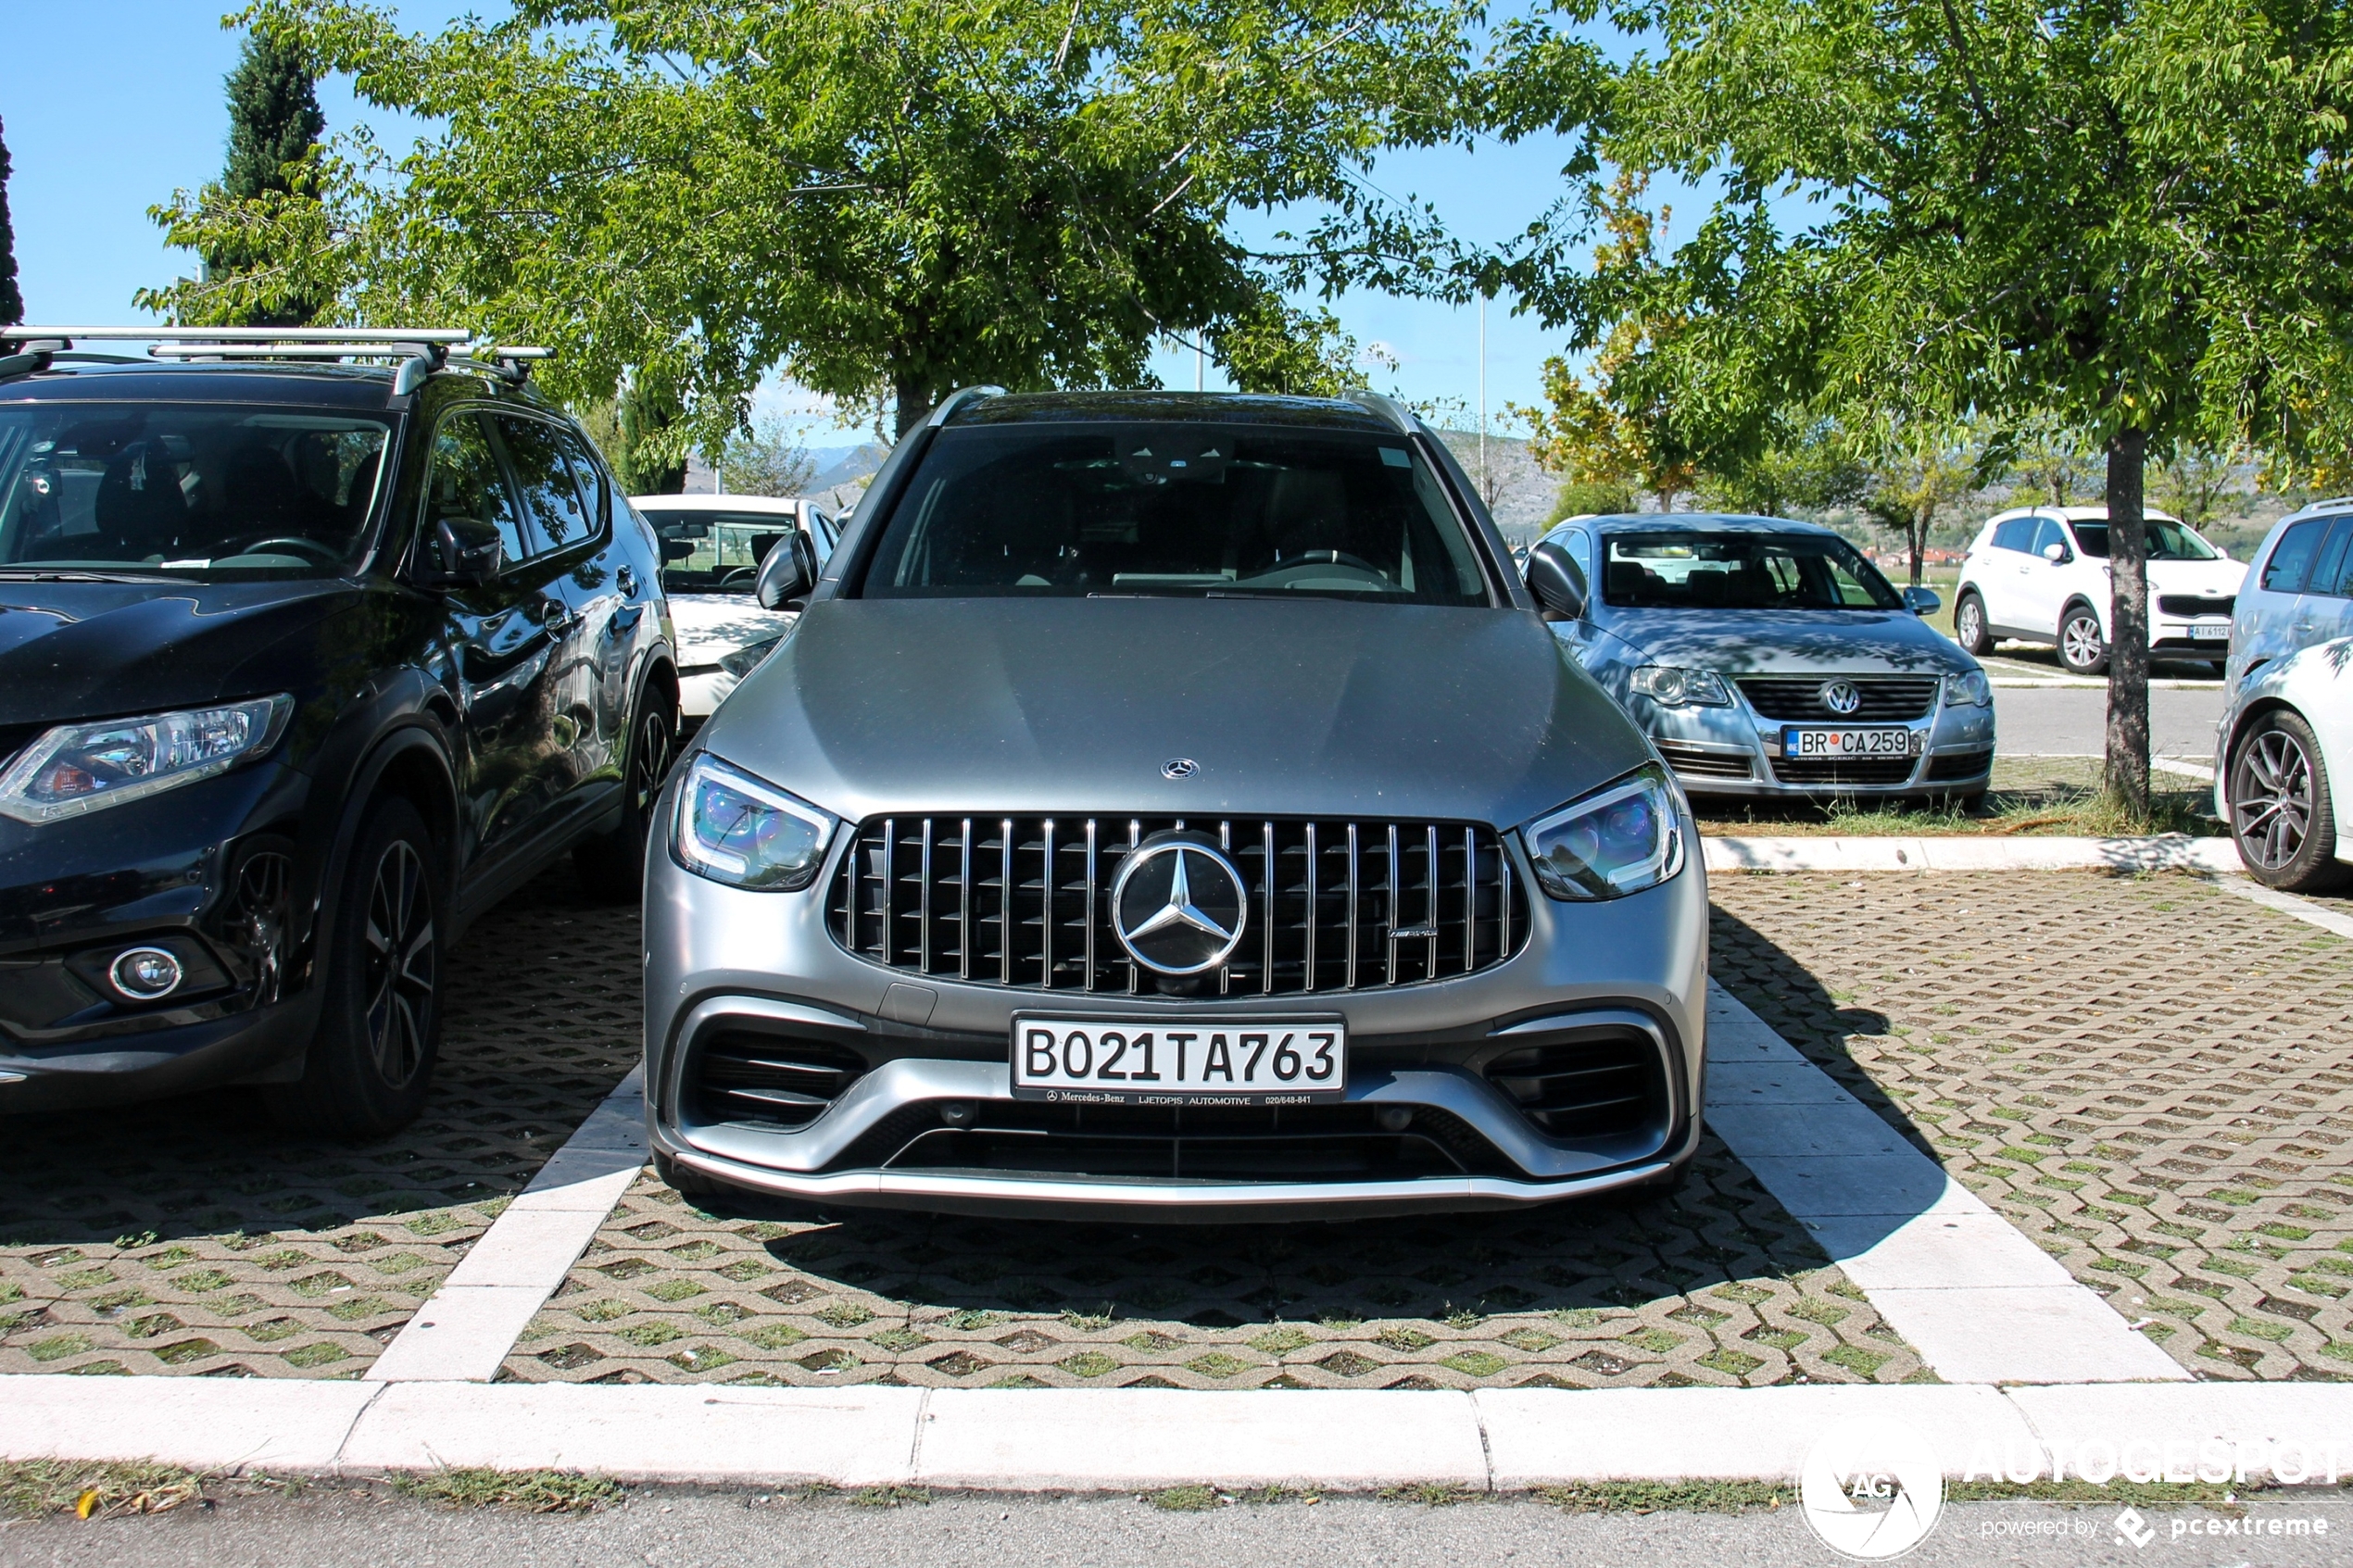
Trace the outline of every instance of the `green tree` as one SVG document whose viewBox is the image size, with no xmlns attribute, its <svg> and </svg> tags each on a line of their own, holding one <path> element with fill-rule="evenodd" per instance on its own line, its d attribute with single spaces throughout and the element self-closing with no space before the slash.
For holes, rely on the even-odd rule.
<svg viewBox="0 0 2353 1568">
<path fill-rule="evenodd" d="M 177 243 L 266 234 L 295 265 L 271 287 L 324 286 L 354 320 L 414 312 L 565 350 L 541 372 L 560 396 L 586 402 L 641 374 L 679 393 L 679 450 L 724 442 L 762 375 L 780 367 L 806 387 L 849 401 L 886 388 L 902 433 L 953 386 L 986 381 L 1016 387 L 1142 383 L 1155 339 L 1214 331 L 1300 281 L 1306 253 L 1254 258 L 1227 232 L 1235 211 L 1309 201 L 1343 215 L 1365 206 L 1359 165 L 1381 147 L 1445 133 L 1467 65 L 1473 0 L 520 0 L 506 21 L 458 20 L 434 36 L 401 32 L 383 13 L 340 0 L 262 0 L 246 14 L 255 31 L 294 39 L 378 107 L 417 114 L 438 128 L 397 161 L 356 137 L 314 165 L 318 185 L 308 200 L 240 203 L 183 195 L 160 215 Z M 157 296 L 182 316 L 218 319 L 252 296 L 184 281 Z"/>
<path fill-rule="evenodd" d="M 2077 502 L 2087 494 L 2096 494 L 2096 482 L 2104 463 L 2098 445 L 2048 413 L 2030 415 L 2010 435 L 2007 443 L 2008 479 L 2027 492 L 2017 499 L 2059 507 Z"/>
<path fill-rule="evenodd" d="M 1901 534 L 1907 547 L 1910 585 L 1922 583 L 1924 553 L 1936 520 L 1982 485 L 1987 446 L 1979 431 L 1969 422 L 1919 420 L 1883 427 L 1877 439 L 1863 499 L 1865 510 L 1880 524 Z"/>
<path fill-rule="evenodd" d="M 1692 239 L 1642 282 L 1686 322 L 1653 368 L 1704 406 L 1730 365 L 1750 367 L 1756 396 L 1885 408 L 1893 385 L 1913 419 L 1981 411 L 2001 425 L 2044 414 L 2093 435 L 2104 455 L 2114 573 L 2106 777 L 2121 806 L 2143 814 L 2149 801 L 2144 462 L 2184 439 L 2223 444 L 2262 429 L 2293 448 L 2341 384 L 2353 332 L 2353 280 L 2339 261 L 2353 220 L 2353 10 L 2317 0 L 1659 0 L 1627 18 L 1650 29 L 1656 46 L 1624 70 L 1607 107 L 1607 150 L 1628 167 L 1713 183 L 1722 194 Z M 1554 285 L 1552 313 L 1589 318 L 1617 304 L 1604 288 L 1573 279 Z"/>
<path fill-rule="evenodd" d="M 612 454 L 617 478 L 629 495 L 673 495 L 684 491 L 686 469 L 684 445 L 678 430 L 684 410 L 674 390 L 651 376 L 640 375 L 623 386 L 616 402 L 617 451 Z"/>
<path fill-rule="evenodd" d="M 2183 443 L 2164 457 L 2150 476 L 2149 495 L 2162 508 L 2202 533 L 2225 517 L 2238 514 L 2245 509 L 2238 483 L 2240 472 L 2255 463 L 2254 455 L 2245 447 L 2215 448 L 2199 444 Z"/>
<path fill-rule="evenodd" d="M 775 497 L 800 496 L 817 472 L 815 462 L 781 419 L 771 418 L 737 433 L 723 448 L 715 464 L 721 487 L 725 492 Z"/>
<path fill-rule="evenodd" d="M 19 286 L 13 232 L 6 193 L 11 166 L 6 144 L 4 129 L 0 129 L 0 326 L 17 324 L 23 320 L 23 304 Z"/>
<path fill-rule="evenodd" d="M 317 78 L 307 52 L 286 34 L 264 31 L 248 35 L 239 62 L 225 81 L 231 120 L 227 161 L 217 191 L 224 203 L 249 203 L 293 193 L 296 186 L 288 168 L 304 164 L 324 132 L 325 121 L 315 94 Z M 317 293 L 296 291 L 241 314 L 239 324 L 296 327 L 317 320 L 324 301 Z M 231 236 L 203 253 L 208 277 L 222 277 L 270 265 L 271 257 L 244 242 L 244 236 Z"/>
</svg>

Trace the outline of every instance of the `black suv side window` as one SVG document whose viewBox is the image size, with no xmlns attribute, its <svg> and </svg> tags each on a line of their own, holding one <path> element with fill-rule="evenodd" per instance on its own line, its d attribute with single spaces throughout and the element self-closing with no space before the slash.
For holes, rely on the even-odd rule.
<svg viewBox="0 0 2353 1568">
<path fill-rule="evenodd" d="M 442 517 L 467 517 L 493 525 L 498 533 L 506 563 L 526 560 L 535 550 L 480 417 L 468 408 L 446 416 L 435 431 L 427 480 L 427 531 Z"/>
<path fill-rule="evenodd" d="M 610 522 L 612 487 L 584 437 L 569 428 L 556 428 L 555 433 L 557 442 L 568 458 L 579 495 L 585 503 L 592 533 L 600 531 Z"/>
<path fill-rule="evenodd" d="M 598 531 L 573 479 L 558 427 L 540 420 L 502 415 L 495 417 L 514 468 L 516 481 L 548 551 L 563 551 L 586 541 Z"/>
</svg>

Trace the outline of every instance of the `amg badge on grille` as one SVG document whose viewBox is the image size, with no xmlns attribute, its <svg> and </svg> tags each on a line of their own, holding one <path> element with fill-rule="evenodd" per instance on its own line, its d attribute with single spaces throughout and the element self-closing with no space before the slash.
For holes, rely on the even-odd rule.
<svg viewBox="0 0 2353 1568">
<path fill-rule="evenodd" d="M 1245 884 L 1239 872 L 1215 847 L 1191 837 L 1173 835 L 1150 839 L 1124 859 L 1113 889 L 1114 927 L 1120 943 L 1139 964 L 1164 974 L 1189 975 L 1214 969 L 1230 956 L 1240 942 L 1246 916 Z"/>
</svg>

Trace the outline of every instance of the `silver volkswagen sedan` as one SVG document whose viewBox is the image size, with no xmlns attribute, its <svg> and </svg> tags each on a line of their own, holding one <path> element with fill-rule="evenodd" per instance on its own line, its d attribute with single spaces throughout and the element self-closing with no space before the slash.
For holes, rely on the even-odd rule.
<svg viewBox="0 0 2353 1568">
<path fill-rule="evenodd" d="M 809 599 L 797 629 L 740 686 L 672 775 L 646 893 L 648 1087 L 657 1168 L 680 1189 L 745 1188 L 837 1204 L 1194 1221 L 1510 1206 L 1679 1178 L 1700 1132 L 1708 902 L 1687 803 L 1635 726 L 1557 645 L 1458 466 L 1420 421 L 1389 402 L 1158 394 L 956 395 L 897 446 L 819 578 L 807 553 L 770 552 L 761 600 Z"/>
<path fill-rule="evenodd" d="M 1976 659 L 1921 620 L 1940 607 L 1929 589 L 1895 590 L 1869 561 L 1830 528 L 1770 517 L 1676 513 L 1579 518 L 1554 529 L 1530 555 L 1530 580 L 1555 583 L 1555 631 L 1578 662 L 1622 704 L 1692 793 L 1755 798 L 1832 797 L 1982 797 L 1989 784 L 1995 738 L 1991 686 Z"/>
</svg>

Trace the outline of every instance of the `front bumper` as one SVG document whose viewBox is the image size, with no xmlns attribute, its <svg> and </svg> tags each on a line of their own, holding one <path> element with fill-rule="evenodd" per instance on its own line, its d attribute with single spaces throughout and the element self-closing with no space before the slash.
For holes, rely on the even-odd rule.
<svg viewBox="0 0 2353 1568">
<path fill-rule="evenodd" d="M 648 1122 L 654 1148 L 686 1168 L 739 1186 L 812 1201 L 964 1212 L 1114 1215 L 1130 1222 L 1327 1217 L 1526 1205 L 1637 1184 L 1664 1174 L 1695 1148 L 1704 1086 L 1707 917 L 1705 874 L 1695 856 L 1670 884 L 1607 905 L 1571 905 L 1531 897 L 1532 936 L 1516 956 L 1473 974 L 1440 982 L 1242 1002 L 1052 992 L 1054 1010 L 1203 1027 L 1312 1006 L 1345 1017 L 1352 1039 L 1346 1101 L 1248 1127 L 1152 1123 L 1052 1121 L 1033 1103 L 1012 1098 L 1009 1054 L 1013 1013 L 1040 1006 L 1042 991 L 916 976 L 850 956 L 825 929 L 825 876 L 803 894 L 740 893 L 683 872 L 658 841 L 649 854 L 646 901 Z M 1636 1121 L 1586 1135 L 1553 1136 L 1482 1073 L 1504 1053 L 1601 1039 L 1655 1068 L 1655 1096 Z M 849 1053 L 862 1066 L 856 1080 L 803 1125 L 772 1126 L 714 1110 L 698 1076 L 713 1041 L 772 1033 Z M 1199 1177 L 1091 1168 L 1084 1147 L 1112 1138 L 1216 1144 L 1224 1165 Z M 1316 1136 L 1373 1153 L 1287 1180 Z M 1403 1131 L 1377 1131 L 1381 1111 L 1409 1113 Z M 1032 1168 L 1006 1168 L 1028 1147 L 1043 1151 Z M 988 1149 L 965 1163 L 967 1138 Z"/>
<path fill-rule="evenodd" d="M 1919 749 L 1906 768 L 1878 763 L 1838 770 L 1815 764 L 1793 768 L 1783 758 L 1783 730 L 1789 721 L 1765 718 L 1737 694 L 1732 706 L 1662 708 L 1637 696 L 1629 706 L 1689 794 L 1754 799 L 1819 799 L 1827 797 L 1921 797 L 1982 791 L 1989 784 L 1995 744 L 1994 708 L 1937 705 L 1925 718 L 1869 727 L 1901 727 Z M 1835 720 L 1806 721 L 1808 728 L 1836 724 Z"/>
</svg>

